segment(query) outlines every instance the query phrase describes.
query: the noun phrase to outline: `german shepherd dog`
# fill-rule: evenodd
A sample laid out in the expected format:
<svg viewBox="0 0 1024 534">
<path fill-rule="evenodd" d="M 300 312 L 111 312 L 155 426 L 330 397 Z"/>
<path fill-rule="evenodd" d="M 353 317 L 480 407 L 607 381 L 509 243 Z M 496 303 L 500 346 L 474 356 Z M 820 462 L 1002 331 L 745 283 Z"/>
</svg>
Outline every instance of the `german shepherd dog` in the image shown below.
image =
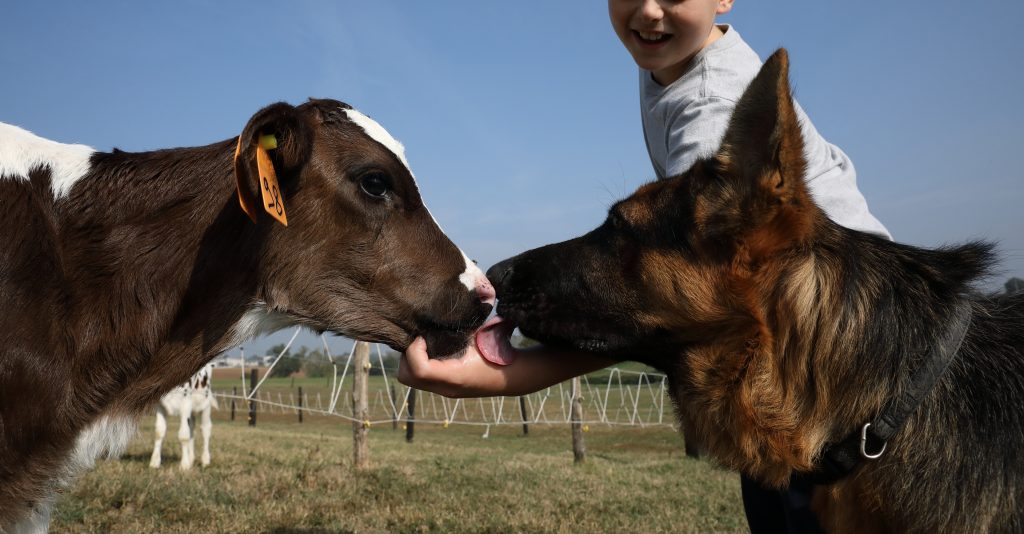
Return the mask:
<svg viewBox="0 0 1024 534">
<path fill-rule="evenodd" d="M 794 478 L 823 472 L 830 450 L 860 441 L 860 455 L 846 473 L 815 487 L 811 505 L 830 532 L 1024 532 L 1024 296 L 981 296 L 971 287 L 995 261 L 991 245 L 977 242 L 932 250 L 905 245 L 836 225 L 813 201 L 804 180 L 803 143 L 789 87 L 787 53 L 780 49 L 766 62 L 737 105 L 719 151 L 680 176 L 642 186 L 633 195 L 613 205 L 604 224 L 579 238 L 531 250 L 495 265 L 487 274 L 498 290 L 498 313 L 528 336 L 549 344 L 642 361 L 667 373 L 677 411 L 716 461 L 771 486 L 784 487 Z M 871 423 L 890 427 L 886 443 L 867 430 Z"/>
</svg>

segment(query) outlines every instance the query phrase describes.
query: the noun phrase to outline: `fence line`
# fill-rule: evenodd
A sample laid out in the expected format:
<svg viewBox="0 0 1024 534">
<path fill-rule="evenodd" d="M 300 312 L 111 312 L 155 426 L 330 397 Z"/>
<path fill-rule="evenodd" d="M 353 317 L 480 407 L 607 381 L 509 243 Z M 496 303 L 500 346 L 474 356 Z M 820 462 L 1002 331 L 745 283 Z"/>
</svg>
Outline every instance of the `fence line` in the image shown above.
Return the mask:
<svg viewBox="0 0 1024 534">
<path fill-rule="evenodd" d="M 606 378 L 594 384 L 589 376 L 582 376 L 580 381 L 585 425 L 678 427 L 674 417 L 665 417 L 668 378 L 661 374 L 610 368 Z M 448 425 L 453 424 L 482 426 L 536 424 L 554 425 L 569 424 L 572 419 L 572 388 L 561 383 L 524 397 L 523 410 L 505 409 L 506 396 L 475 399 L 451 399 L 420 390 L 417 401 L 419 412 L 413 420 L 420 423 Z M 330 378 L 330 391 L 315 391 L 316 403 L 310 402 L 312 392 L 308 386 L 297 403 L 294 391 L 289 391 L 287 403 L 278 389 L 276 402 L 269 392 L 259 391 L 270 373 L 268 368 L 255 387 L 248 388 L 243 377 L 241 395 L 221 391 L 214 394 L 226 401 L 251 401 L 264 405 L 268 413 L 314 414 L 355 421 L 349 402 L 339 402 L 344 390 L 351 396 L 351 378 L 347 389 L 345 382 L 353 373 L 348 373 L 353 360 L 353 349 L 349 352 L 343 363 L 332 355 L 326 338 L 322 336 L 325 357 L 332 367 Z M 379 381 L 371 388 L 368 420 L 361 422 L 369 425 L 399 421 L 407 424 L 410 388 L 396 382 L 394 370 L 386 368 L 380 346 L 376 345 L 377 362 L 368 364 L 378 369 L 383 380 L 382 389 Z M 273 362 L 278 363 L 294 340 L 294 336 Z M 513 408 L 520 403 L 512 396 Z"/>
<path fill-rule="evenodd" d="M 240 395 L 221 392 L 213 393 L 220 399 L 245 401 L 250 400 L 258 404 L 270 407 L 278 412 L 271 411 L 270 413 L 283 413 L 287 410 L 297 409 L 297 406 L 279 403 L 275 401 L 258 398 L 247 399 Z M 508 425 L 522 425 L 522 420 L 503 419 L 499 421 L 480 420 L 480 421 L 455 419 L 447 421 L 449 425 L 495 426 Z M 305 405 L 302 409 L 304 413 L 338 418 L 345 421 L 354 422 L 359 421 L 346 413 L 330 412 Z M 612 421 L 597 419 L 584 419 L 582 424 L 591 425 L 605 425 L 610 427 L 633 426 L 639 426 L 627 421 Z M 567 424 L 571 421 L 554 421 L 539 419 L 533 419 L 526 421 L 530 424 L 544 424 L 550 426 Z M 446 421 L 442 419 L 426 419 L 418 416 L 413 420 L 417 423 L 435 424 L 444 425 Z M 372 426 L 380 424 L 391 423 L 394 419 L 389 418 L 375 418 L 364 421 Z M 648 426 L 660 426 L 676 429 L 678 425 L 659 423 L 645 425 Z M 406 423 L 410 420 L 406 417 L 400 417 L 399 422 Z M 421 390 L 419 394 L 430 394 Z"/>
<path fill-rule="evenodd" d="M 525 397 L 525 419 L 518 409 L 507 409 L 506 402 L 511 401 L 514 408 L 518 403 L 515 397 L 493 397 L 473 399 L 451 399 L 424 391 L 419 391 L 421 411 L 415 419 L 419 423 L 449 425 L 516 425 L 529 424 L 562 425 L 571 423 L 571 389 L 559 384 Z M 611 368 L 606 382 L 594 385 L 586 376 L 581 378 L 584 412 L 583 424 L 614 426 L 655 426 L 676 427 L 674 417 L 665 418 L 667 383 L 665 376 Z M 350 389 L 343 379 L 349 374 L 343 369 L 342 380 L 333 381 L 332 392 L 310 391 L 308 385 L 299 402 L 294 391 L 290 391 L 286 400 L 281 391 L 251 391 L 246 395 L 233 394 L 229 391 L 214 391 L 216 396 L 228 403 L 232 400 L 240 402 L 250 401 L 263 405 L 266 412 L 272 414 L 298 414 L 300 408 L 304 413 L 335 417 L 348 421 L 354 421 L 349 403 L 339 401 L 344 391 Z M 363 423 L 376 424 L 397 421 L 405 423 L 409 420 L 407 412 L 410 388 L 396 383 L 394 378 L 386 378 L 382 388 L 379 381 L 371 391 L 370 419 Z M 389 387 L 395 387 L 397 394 L 394 401 L 388 391 Z M 327 393 L 329 404 L 325 409 L 322 393 Z"/>
</svg>

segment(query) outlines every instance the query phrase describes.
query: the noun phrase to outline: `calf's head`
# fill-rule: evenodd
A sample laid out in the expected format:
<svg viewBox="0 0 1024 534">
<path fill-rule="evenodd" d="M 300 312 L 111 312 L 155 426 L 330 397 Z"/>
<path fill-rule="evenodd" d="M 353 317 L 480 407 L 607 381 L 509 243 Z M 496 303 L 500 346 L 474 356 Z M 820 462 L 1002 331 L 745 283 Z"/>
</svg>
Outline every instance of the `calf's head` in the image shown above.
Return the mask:
<svg viewBox="0 0 1024 534">
<path fill-rule="evenodd" d="M 271 317 L 372 342 L 383 342 L 403 351 L 417 334 L 425 337 L 431 355 L 443 356 L 461 349 L 474 329 L 486 318 L 494 302 L 494 290 L 479 268 L 447 238 L 424 205 L 401 144 L 373 120 L 345 104 L 331 100 L 312 100 L 296 107 L 281 102 L 259 111 L 248 123 L 240 136 L 235 166 L 240 200 L 257 225 L 265 227 L 258 265 L 261 302 L 251 316 L 268 323 Z M 258 158 L 261 151 L 270 156 L 279 189 L 264 200 Z M 284 209 L 287 226 L 264 213 L 263 201 Z M 275 148 L 261 149 L 261 139 L 277 141 Z M 279 324 L 256 326 L 256 330 L 272 329 Z"/>
<path fill-rule="evenodd" d="M 812 201 L 802 178 L 805 164 L 802 139 L 788 84 L 788 58 L 782 49 L 768 60 L 739 101 L 718 154 L 700 161 L 683 175 L 643 186 L 631 196 L 613 205 L 603 225 L 576 239 L 531 250 L 493 266 L 488 273 L 498 292 L 498 313 L 529 336 L 547 343 L 642 360 L 665 369 L 688 347 L 725 339 L 751 340 L 766 320 L 762 313 L 764 299 L 787 262 L 807 252 L 817 228 L 827 221 Z"/>
</svg>

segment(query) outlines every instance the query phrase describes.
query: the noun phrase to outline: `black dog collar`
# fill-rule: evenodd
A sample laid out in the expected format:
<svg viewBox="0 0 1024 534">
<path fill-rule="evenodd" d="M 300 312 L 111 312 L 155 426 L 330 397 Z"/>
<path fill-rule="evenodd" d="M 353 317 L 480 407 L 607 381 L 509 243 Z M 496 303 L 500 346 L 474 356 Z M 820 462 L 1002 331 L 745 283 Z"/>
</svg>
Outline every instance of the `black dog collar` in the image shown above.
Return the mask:
<svg viewBox="0 0 1024 534">
<path fill-rule="evenodd" d="M 933 345 L 919 367 L 912 376 L 908 388 L 898 397 L 890 401 L 876 418 L 837 443 L 827 445 L 814 471 L 797 473 L 793 476 L 816 485 L 828 485 L 836 482 L 848 475 L 865 460 L 874 460 L 882 456 L 886 450 L 888 440 L 896 434 L 906 419 L 912 414 L 945 371 L 962 344 L 971 321 L 971 303 L 965 300 L 959 303 L 952 316 L 951 325 L 941 339 Z"/>
</svg>

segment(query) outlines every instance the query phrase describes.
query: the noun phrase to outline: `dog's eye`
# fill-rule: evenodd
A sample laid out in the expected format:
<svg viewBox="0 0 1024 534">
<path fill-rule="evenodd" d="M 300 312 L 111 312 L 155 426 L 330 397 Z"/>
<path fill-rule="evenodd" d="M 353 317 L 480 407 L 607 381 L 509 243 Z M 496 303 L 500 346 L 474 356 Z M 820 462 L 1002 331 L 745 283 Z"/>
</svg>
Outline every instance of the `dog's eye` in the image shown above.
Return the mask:
<svg viewBox="0 0 1024 534">
<path fill-rule="evenodd" d="M 365 174 L 360 177 L 360 187 L 363 192 L 368 195 L 375 198 L 385 198 L 389 189 L 389 178 L 385 173 L 376 171 Z"/>
</svg>

